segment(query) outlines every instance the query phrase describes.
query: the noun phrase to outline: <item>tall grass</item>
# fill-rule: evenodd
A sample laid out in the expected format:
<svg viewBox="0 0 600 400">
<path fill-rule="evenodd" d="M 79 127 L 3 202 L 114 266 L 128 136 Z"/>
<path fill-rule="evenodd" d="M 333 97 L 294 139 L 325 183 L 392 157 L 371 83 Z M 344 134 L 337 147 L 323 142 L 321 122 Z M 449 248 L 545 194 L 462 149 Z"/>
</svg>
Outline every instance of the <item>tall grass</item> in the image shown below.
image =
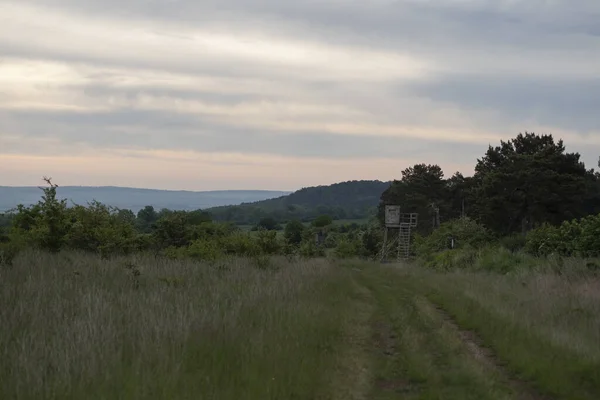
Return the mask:
<svg viewBox="0 0 600 400">
<path fill-rule="evenodd" d="M 7 399 L 174 399 L 334 399 L 339 391 L 335 386 L 347 378 L 336 373 L 344 369 L 344 343 L 355 316 L 352 302 L 347 297 L 355 288 L 350 272 L 322 260 L 289 263 L 282 259 L 276 261 L 274 269 L 259 269 L 241 258 L 212 266 L 191 262 L 162 260 L 141 256 L 108 261 L 82 254 L 66 253 L 55 255 L 30 251 L 17 258 L 13 266 L 0 268 L 0 398 Z"/>
<path fill-rule="evenodd" d="M 582 266 L 580 261 L 567 261 L 555 272 L 550 271 L 556 268 L 543 268 L 544 272 L 523 271 L 507 275 L 461 272 L 442 274 L 420 272 L 413 274 L 412 283 L 427 290 L 429 298 L 452 314 L 463 328 L 473 330 L 481 336 L 486 344 L 492 347 L 502 362 L 517 375 L 535 384 L 543 392 L 556 398 L 575 399 L 595 399 L 600 397 L 600 276 Z"/>
</svg>

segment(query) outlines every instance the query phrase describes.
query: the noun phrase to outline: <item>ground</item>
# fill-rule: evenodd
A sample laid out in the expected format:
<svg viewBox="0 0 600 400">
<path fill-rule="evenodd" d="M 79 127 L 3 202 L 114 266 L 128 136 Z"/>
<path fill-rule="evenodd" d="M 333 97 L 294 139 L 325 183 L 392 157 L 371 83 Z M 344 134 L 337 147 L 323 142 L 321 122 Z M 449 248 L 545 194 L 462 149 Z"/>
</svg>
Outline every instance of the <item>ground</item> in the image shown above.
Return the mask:
<svg viewBox="0 0 600 400">
<path fill-rule="evenodd" d="M 81 254 L 52 255 L 30 252 L 18 258 L 12 268 L 0 268 L 0 321 L 0 398 L 27 399 L 376 399 L 600 399 L 600 279 L 593 274 L 575 273 L 568 275 L 533 273 L 510 276 L 484 274 L 427 272 L 417 265 L 382 265 L 364 262 L 316 260 L 293 261 L 274 259 L 272 265 L 259 268 L 249 260 L 229 260 L 211 265 L 138 256 L 108 261 Z"/>
</svg>

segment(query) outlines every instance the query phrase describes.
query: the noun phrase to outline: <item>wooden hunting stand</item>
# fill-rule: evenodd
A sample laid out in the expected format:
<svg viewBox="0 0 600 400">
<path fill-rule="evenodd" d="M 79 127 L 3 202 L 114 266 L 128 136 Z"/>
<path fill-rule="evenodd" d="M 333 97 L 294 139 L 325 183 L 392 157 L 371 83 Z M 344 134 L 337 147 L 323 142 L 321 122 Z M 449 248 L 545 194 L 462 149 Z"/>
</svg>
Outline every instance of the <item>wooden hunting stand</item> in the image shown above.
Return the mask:
<svg viewBox="0 0 600 400">
<path fill-rule="evenodd" d="M 386 262 L 390 253 L 397 251 L 397 261 L 407 260 L 410 256 L 411 230 L 417 227 L 418 213 L 401 213 L 400 206 L 394 205 L 388 205 L 385 209 L 385 226 L 384 237 L 381 255 L 381 262 Z M 397 229 L 398 234 L 394 235 Z"/>
</svg>

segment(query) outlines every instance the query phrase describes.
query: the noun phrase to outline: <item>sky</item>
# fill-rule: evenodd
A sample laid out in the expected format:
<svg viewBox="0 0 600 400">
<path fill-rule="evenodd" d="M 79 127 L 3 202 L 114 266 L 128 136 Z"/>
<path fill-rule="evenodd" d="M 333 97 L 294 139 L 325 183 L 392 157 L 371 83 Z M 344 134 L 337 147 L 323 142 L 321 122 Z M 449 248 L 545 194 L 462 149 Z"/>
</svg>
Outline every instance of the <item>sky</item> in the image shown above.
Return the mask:
<svg viewBox="0 0 600 400">
<path fill-rule="evenodd" d="M 468 176 L 487 148 L 522 132 L 549 133 L 564 140 L 568 151 L 579 152 L 589 168 L 596 167 L 600 148 L 600 2 L 596 0 L 377 0 L 365 1 L 337 0 L 0 0 L 0 185 L 17 186 L 42 185 L 42 176 L 51 176 L 58 185 L 105 185 L 187 190 L 254 189 L 288 190 L 355 179 L 399 180 L 402 170 L 417 163 L 439 164 L 448 177 L 458 170 Z"/>
</svg>

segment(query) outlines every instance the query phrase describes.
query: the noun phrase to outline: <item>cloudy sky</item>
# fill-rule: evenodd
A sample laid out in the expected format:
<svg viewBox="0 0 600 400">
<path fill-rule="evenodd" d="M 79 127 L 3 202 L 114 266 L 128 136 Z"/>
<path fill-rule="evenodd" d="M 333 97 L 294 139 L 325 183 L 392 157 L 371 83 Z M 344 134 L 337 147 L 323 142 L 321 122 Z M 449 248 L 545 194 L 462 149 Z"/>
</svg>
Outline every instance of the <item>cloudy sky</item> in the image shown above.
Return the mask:
<svg viewBox="0 0 600 400">
<path fill-rule="evenodd" d="M 523 132 L 550 133 L 565 140 L 568 150 L 580 152 L 588 167 L 595 167 L 600 151 L 600 2 L 596 0 L 319 0 L 0 0 L 0 185 L 39 185 L 44 174 L 63 185 L 107 185 L 196 190 L 225 189 L 292 189 L 353 179 L 398 179 L 403 168 L 419 162 L 440 164 L 449 176 L 456 170 L 468 174 L 489 145 Z"/>
</svg>

